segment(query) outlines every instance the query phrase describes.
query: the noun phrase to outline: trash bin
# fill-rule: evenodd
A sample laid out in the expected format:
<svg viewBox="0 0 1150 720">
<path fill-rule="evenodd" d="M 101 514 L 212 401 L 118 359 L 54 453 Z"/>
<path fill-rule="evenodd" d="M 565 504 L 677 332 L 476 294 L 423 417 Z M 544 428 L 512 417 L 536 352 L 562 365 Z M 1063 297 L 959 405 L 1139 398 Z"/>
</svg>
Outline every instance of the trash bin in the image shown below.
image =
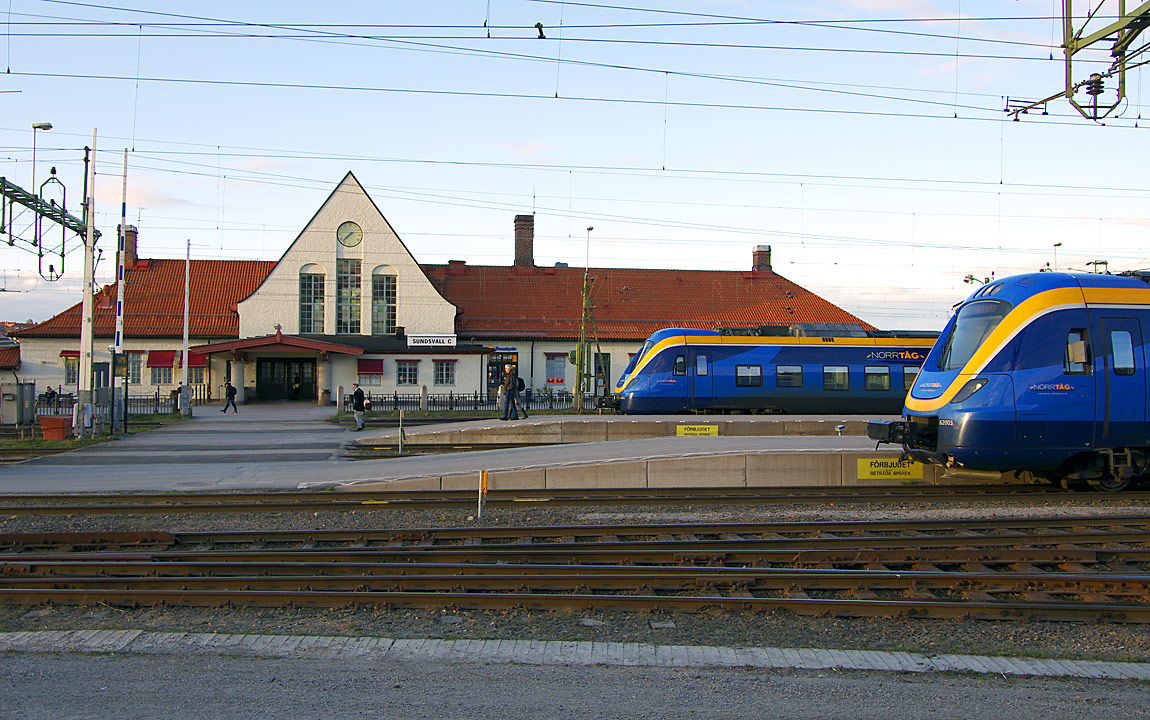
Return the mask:
<svg viewBox="0 0 1150 720">
<path fill-rule="evenodd" d="M 179 402 L 180 391 L 178 389 L 170 391 L 170 407 L 169 412 L 173 413 L 177 413 L 180 409 Z"/>
<path fill-rule="evenodd" d="M 331 391 L 327 389 L 321 390 L 320 399 L 322 405 L 326 406 L 331 404 Z"/>
</svg>

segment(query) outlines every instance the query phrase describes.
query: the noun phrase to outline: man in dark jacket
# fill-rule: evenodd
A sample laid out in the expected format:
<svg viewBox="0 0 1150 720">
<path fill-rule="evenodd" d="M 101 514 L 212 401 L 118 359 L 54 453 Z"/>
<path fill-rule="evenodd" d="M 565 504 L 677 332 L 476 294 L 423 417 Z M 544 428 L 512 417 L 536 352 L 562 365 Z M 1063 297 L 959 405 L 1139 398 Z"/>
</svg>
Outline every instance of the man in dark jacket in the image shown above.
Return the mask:
<svg viewBox="0 0 1150 720">
<path fill-rule="evenodd" d="M 365 404 L 365 395 L 358 383 L 353 383 L 352 402 L 355 421 L 357 426 L 356 431 L 362 431 L 364 427 L 363 413 L 366 409 Z"/>
<path fill-rule="evenodd" d="M 236 404 L 237 388 L 228 381 L 225 385 L 225 394 L 226 400 L 225 405 L 221 412 L 225 414 L 229 406 L 232 408 L 234 413 L 238 413 L 238 409 Z"/>
<path fill-rule="evenodd" d="M 510 363 L 504 366 L 504 374 L 501 382 L 501 386 L 503 391 L 503 411 L 502 420 L 517 420 L 518 418 L 516 397 L 518 392 L 518 379 L 517 374 Z"/>
</svg>

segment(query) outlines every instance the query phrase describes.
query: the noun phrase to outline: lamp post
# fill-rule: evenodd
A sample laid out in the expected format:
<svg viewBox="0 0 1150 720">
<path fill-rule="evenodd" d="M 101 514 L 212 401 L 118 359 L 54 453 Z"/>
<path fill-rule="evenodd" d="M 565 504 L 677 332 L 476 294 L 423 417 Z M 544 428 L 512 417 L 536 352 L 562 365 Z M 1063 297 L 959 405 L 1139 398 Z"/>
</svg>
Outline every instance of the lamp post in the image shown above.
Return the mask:
<svg viewBox="0 0 1150 720">
<path fill-rule="evenodd" d="M 1061 246 L 1063 242 L 1057 242 L 1053 244 L 1054 260 L 1054 271 L 1056 272 L 1058 271 L 1057 258 L 1057 248 Z"/>
<path fill-rule="evenodd" d="M 32 194 L 39 198 L 38 190 L 35 180 L 36 158 L 36 130 L 42 130 L 46 131 L 52 129 L 52 124 L 48 122 L 32 123 L 33 138 L 32 151 L 32 181 L 30 189 Z M 40 237 L 41 219 L 38 212 L 35 217 L 34 232 L 34 242 L 39 252 L 40 249 Z"/>
<path fill-rule="evenodd" d="M 589 226 L 587 232 L 585 271 L 582 295 L 582 313 L 579 343 L 576 352 L 576 395 L 574 412 L 580 415 L 583 411 L 586 374 L 585 367 L 587 363 L 587 324 L 589 312 L 589 257 L 590 233 L 594 228 Z"/>
</svg>

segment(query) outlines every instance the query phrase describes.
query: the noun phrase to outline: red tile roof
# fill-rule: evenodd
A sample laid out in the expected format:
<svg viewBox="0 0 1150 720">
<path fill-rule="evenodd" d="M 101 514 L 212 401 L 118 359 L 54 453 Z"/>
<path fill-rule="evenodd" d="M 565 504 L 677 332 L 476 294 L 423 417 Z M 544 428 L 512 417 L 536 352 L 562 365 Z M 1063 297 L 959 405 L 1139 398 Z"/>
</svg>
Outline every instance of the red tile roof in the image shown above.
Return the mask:
<svg viewBox="0 0 1150 720">
<path fill-rule="evenodd" d="M 275 265 L 275 261 L 192 260 L 190 265 L 191 295 L 189 335 L 198 338 L 238 337 L 238 316 L 235 304 L 251 294 L 267 276 Z M 154 337 L 180 337 L 183 329 L 185 260 L 141 260 L 134 269 L 127 271 L 124 331 L 127 338 Z M 81 325 L 82 305 L 79 303 L 50 319 L 12 334 L 18 337 L 78 337 Z M 111 284 L 96 295 L 94 334 L 99 337 L 114 337 L 117 285 Z"/>
<path fill-rule="evenodd" d="M 857 317 L 771 271 L 725 271 L 592 268 L 594 320 L 600 339 L 642 339 L 659 329 L 675 326 L 699 328 L 802 323 L 848 323 L 874 329 Z M 463 338 L 535 337 L 576 338 L 580 331 L 584 269 L 572 267 L 521 268 L 505 266 L 474 266 L 455 261 L 446 265 L 422 265 L 424 271 L 444 297 L 459 308 L 455 331 Z M 255 291 L 277 263 L 270 261 L 195 260 L 191 262 L 192 303 L 189 335 L 196 338 L 239 338 L 236 304 Z M 124 333 L 128 337 L 181 337 L 183 324 L 184 260 L 142 260 L 128 275 Z M 18 337 L 78 337 L 80 330 L 80 303 L 48 320 L 13 334 Z M 111 284 L 97 295 L 95 332 L 98 337 L 114 336 L 116 286 Z"/>
<path fill-rule="evenodd" d="M 14 346 L 0 347 L 0 370 L 18 370 L 21 362 L 19 344 Z"/>
<path fill-rule="evenodd" d="M 604 339 L 642 339 L 659 329 L 674 326 L 700 328 L 802 323 L 849 323 L 874 328 L 855 316 L 773 272 L 593 268 L 589 274 L 593 281 L 592 303 L 598 336 Z M 456 263 L 422 266 L 443 296 L 461 309 L 457 319 L 457 334 L 472 338 L 523 337 L 577 337 L 580 331 L 584 269 L 569 267 L 551 267 L 528 269 L 500 266 L 473 266 Z"/>
</svg>

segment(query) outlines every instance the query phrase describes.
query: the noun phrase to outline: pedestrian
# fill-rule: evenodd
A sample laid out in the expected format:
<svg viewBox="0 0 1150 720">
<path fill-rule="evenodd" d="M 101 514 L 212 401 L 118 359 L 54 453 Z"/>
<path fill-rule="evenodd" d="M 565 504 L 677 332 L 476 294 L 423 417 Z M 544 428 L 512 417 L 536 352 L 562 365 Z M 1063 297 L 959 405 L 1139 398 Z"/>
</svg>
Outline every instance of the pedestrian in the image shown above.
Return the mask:
<svg viewBox="0 0 1150 720">
<path fill-rule="evenodd" d="M 503 392 L 503 414 L 501 419 L 505 421 L 519 419 L 518 414 L 518 404 L 517 400 L 518 386 L 518 378 L 516 373 L 511 364 L 505 364 L 503 377 L 501 381 L 501 388 Z"/>
<path fill-rule="evenodd" d="M 523 419 L 527 419 L 529 416 L 523 405 L 523 401 L 524 397 L 523 393 L 526 387 L 525 382 L 522 378 L 517 377 L 517 391 L 514 398 L 515 406 L 518 413 Z"/>
<path fill-rule="evenodd" d="M 44 395 L 44 400 L 48 407 L 55 408 L 57 402 L 58 394 L 51 386 L 47 386 L 47 389 Z"/>
<path fill-rule="evenodd" d="M 357 426 L 356 431 L 362 431 L 365 427 L 363 418 L 363 414 L 366 409 L 365 400 L 365 395 L 358 383 L 352 383 L 352 403 L 354 414 L 354 418 Z"/>
<path fill-rule="evenodd" d="M 236 403 L 237 389 L 232 385 L 230 381 L 225 382 L 225 394 L 226 400 L 225 405 L 221 412 L 225 414 L 229 406 L 232 408 L 234 413 L 238 414 L 238 409 Z"/>
</svg>

